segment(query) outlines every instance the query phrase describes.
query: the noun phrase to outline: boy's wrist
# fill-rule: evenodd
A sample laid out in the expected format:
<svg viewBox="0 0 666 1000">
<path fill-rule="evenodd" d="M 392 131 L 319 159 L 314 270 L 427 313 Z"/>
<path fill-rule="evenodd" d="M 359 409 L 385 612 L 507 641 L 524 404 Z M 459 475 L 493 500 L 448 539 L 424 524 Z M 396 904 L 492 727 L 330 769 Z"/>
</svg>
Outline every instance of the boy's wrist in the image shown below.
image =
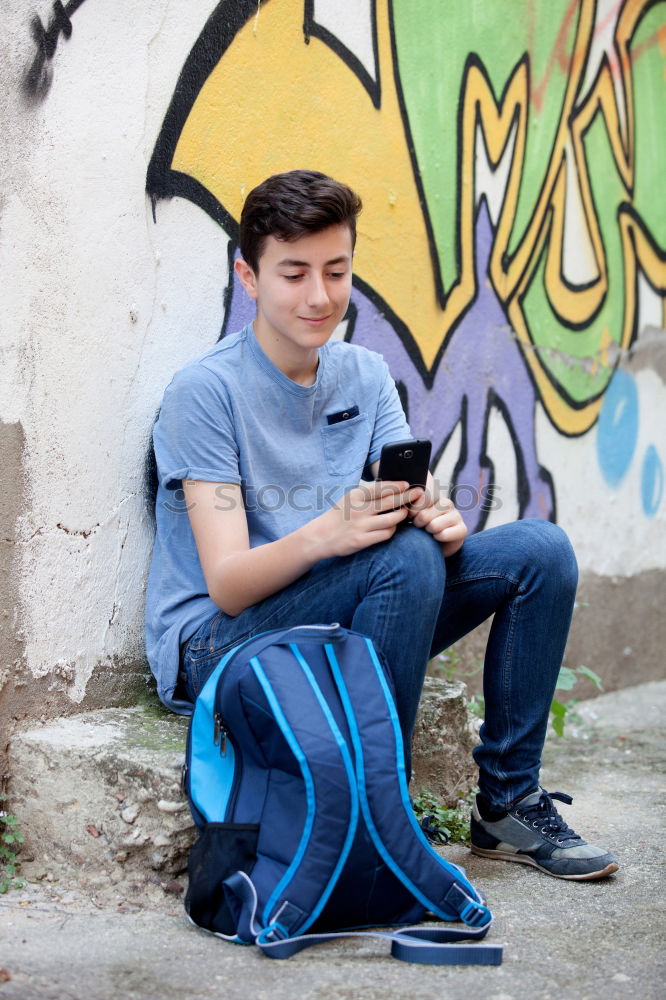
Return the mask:
<svg viewBox="0 0 666 1000">
<path fill-rule="evenodd" d="M 299 542 L 304 557 L 311 565 L 333 554 L 329 551 L 326 542 L 326 534 L 323 530 L 322 519 L 326 517 L 326 513 L 309 521 L 298 529 L 295 534 L 299 537 Z"/>
</svg>

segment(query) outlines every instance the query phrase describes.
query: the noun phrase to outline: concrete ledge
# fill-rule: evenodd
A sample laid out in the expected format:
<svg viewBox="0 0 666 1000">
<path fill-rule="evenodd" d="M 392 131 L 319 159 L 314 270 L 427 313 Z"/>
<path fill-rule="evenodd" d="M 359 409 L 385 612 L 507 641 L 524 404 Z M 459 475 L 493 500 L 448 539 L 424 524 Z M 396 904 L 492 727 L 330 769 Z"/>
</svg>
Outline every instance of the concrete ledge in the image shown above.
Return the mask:
<svg viewBox="0 0 666 1000">
<path fill-rule="evenodd" d="M 10 798 L 27 840 L 27 848 L 35 857 L 100 869 L 117 862 L 129 871 L 148 868 L 173 872 L 181 870 L 194 833 L 189 810 L 180 789 L 181 769 L 188 721 L 153 708 L 135 707 L 101 710 L 61 719 L 13 736 L 10 748 Z"/>
<path fill-rule="evenodd" d="M 51 860 L 94 870 L 108 869 L 117 881 L 129 874 L 149 870 L 173 874 L 183 871 L 195 831 L 180 783 L 188 720 L 168 713 L 155 706 L 105 709 L 61 719 L 15 735 L 10 745 L 10 800 L 27 840 L 25 854 L 41 861 Z M 469 751 L 473 741 L 469 726 L 463 685 L 427 678 L 414 743 L 414 789 L 416 794 L 423 785 L 446 801 L 455 800 L 459 788 L 466 786 L 473 773 Z"/>
</svg>

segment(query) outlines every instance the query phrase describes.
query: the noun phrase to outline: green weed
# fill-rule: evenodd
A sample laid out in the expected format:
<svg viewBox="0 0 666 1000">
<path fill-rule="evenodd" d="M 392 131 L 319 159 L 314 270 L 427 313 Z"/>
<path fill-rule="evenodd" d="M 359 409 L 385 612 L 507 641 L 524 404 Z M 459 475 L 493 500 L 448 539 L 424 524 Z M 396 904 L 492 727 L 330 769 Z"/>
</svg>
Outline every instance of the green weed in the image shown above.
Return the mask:
<svg viewBox="0 0 666 1000">
<path fill-rule="evenodd" d="M 453 807 L 446 807 L 430 792 L 423 787 L 419 794 L 413 801 L 413 808 L 420 823 L 425 817 L 430 817 L 432 826 L 442 832 L 449 842 L 469 844 L 470 838 L 470 826 L 469 821 L 471 805 L 474 800 L 477 789 L 475 788 L 461 794 L 459 802 Z"/>
<path fill-rule="evenodd" d="M 19 864 L 17 860 L 18 849 L 24 841 L 23 835 L 18 828 L 18 819 L 12 814 L 0 809 L 0 894 L 6 894 L 10 888 L 22 888 L 23 880 L 18 873 Z M 0 804 L 6 799 L 6 795 L 0 794 Z"/>
<path fill-rule="evenodd" d="M 474 676 L 483 669 L 483 664 L 479 661 L 469 668 L 463 669 L 464 661 L 454 644 L 433 658 L 429 663 L 428 673 L 432 676 L 441 677 L 451 682 L 457 679 L 462 679 Z"/>
<path fill-rule="evenodd" d="M 590 680 L 599 691 L 603 690 L 601 678 L 588 667 L 582 665 L 576 668 L 561 667 L 556 687 L 557 691 L 571 691 L 581 677 Z M 553 731 L 560 738 L 564 736 L 565 722 L 570 721 L 576 721 L 577 717 L 574 710 L 576 704 L 578 703 L 578 699 L 572 698 L 563 702 L 554 697 L 550 709 L 550 720 Z"/>
</svg>

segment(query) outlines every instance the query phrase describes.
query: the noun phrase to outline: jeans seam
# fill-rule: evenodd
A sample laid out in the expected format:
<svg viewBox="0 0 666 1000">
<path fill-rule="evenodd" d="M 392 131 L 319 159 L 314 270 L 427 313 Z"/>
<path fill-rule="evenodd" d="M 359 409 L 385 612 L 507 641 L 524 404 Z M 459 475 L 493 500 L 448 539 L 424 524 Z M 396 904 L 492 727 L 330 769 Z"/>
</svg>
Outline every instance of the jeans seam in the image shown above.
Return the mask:
<svg viewBox="0 0 666 1000">
<path fill-rule="evenodd" d="M 512 799 L 512 794 L 507 783 L 511 780 L 504 769 L 500 768 L 499 764 L 512 742 L 513 730 L 511 722 L 510 699 L 511 660 L 517 625 L 522 605 L 519 601 L 524 592 L 520 589 L 509 609 L 510 618 L 505 652 L 503 656 L 502 671 L 502 681 L 503 703 L 501 708 L 506 731 L 505 736 L 497 751 L 496 757 L 489 769 L 495 779 L 505 784 L 505 797 L 504 808 Z M 496 578 L 510 579 L 510 577 L 503 575 L 496 575 Z"/>
<path fill-rule="evenodd" d="M 506 735 L 499 750 L 499 758 L 502 759 L 512 741 L 513 729 L 511 723 L 511 713 L 509 709 L 511 680 L 511 662 L 515 637 L 515 633 L 521 605 L 515 600 L 510 607 L 510 621 L 504 658 L 503 676 L 503 695 L 504 699 L 503 712 L 505 719 Z M 506 774 L 502 768 L 502 781 L 508 780 Z"/>
<path fill-rule="evenodd" d="M 520 584 L 520 579 L 510 574 L 495 572 L 485 572 L 476 574 L 467 574 L 455 576 L 447 576 L 446 583 L 446 589 L 452 588 L 462 583 L 476 582 L 491 579 L 504 580 L 519 588 Z"/>
</svg>

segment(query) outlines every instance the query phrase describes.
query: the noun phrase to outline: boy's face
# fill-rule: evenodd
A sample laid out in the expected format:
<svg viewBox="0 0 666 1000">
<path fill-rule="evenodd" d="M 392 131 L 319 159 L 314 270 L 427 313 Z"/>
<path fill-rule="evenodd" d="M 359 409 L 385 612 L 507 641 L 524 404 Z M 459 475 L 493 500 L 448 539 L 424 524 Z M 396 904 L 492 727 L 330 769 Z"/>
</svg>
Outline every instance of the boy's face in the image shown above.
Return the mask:
<svg viewBox="0 0 666 1000">
<path fill-rule="evenodd" d="M 257 302 L 257 316 L 254 326 L 256 335 L 262 345 L 284 355 L 285 361 L 295 363 L 326 343 L 346 313 L 351 291 L 352 267 L 352 237 L 348 227 L 340 224 L 290 242 L 277 240 L 273 235 L 266 238 L 256 274 L 242 258 L 236 261 L 236 271 L 246 291 Z"/>
</svg>

